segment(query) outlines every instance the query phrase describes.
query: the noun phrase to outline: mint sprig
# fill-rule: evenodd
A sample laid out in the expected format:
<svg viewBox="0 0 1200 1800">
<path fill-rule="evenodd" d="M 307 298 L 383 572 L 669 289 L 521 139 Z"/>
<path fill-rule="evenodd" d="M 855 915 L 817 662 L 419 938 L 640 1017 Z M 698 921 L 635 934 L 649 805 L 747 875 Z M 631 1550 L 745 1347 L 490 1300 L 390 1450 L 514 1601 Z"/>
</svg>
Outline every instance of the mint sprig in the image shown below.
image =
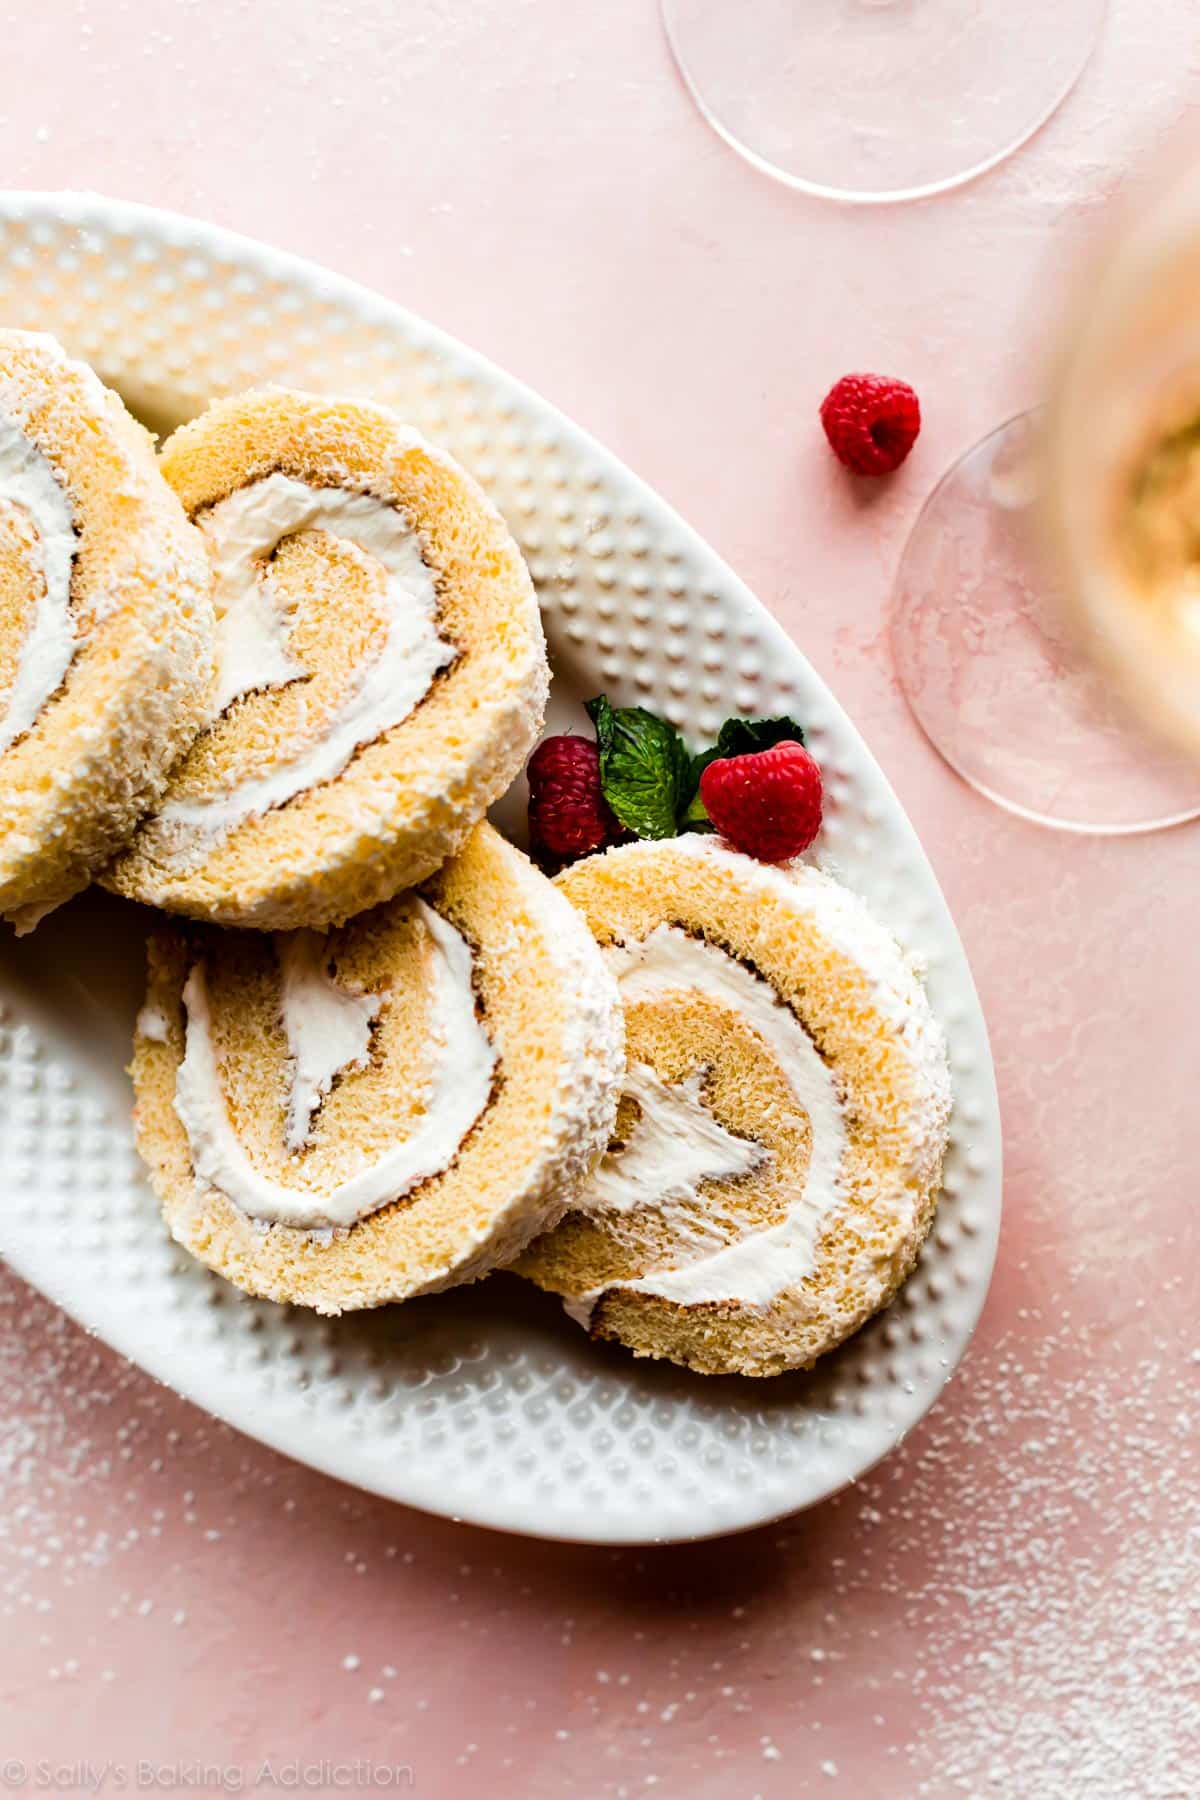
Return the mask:
<svg viewBox="0 0 1200 1800">
<path fill-rule="evenodd" d="M 707 762 L 714 759 L 711 755 L 693 759 L 693 772 L 695 776 L 695 790 L 689 803 L 679 819 L 679 831 L 684 832 L 691 831 L 710 832 L 715 830 L 699 791 L 699 776 Z"/>
<path fill-rule="evenodd" d="M 656 839 L 676 836 L 679 816 L 692 796 L 691 757 L 680 734 L 671 723 L 640 707 L 614 708 L 603 694 L 588 702 L 586 708 L 595 727 L 600 757 L 600 780 L 605 800 L 621 825 L 638 837 Z"/>
<path fill-rule="evenodd" d="M 725 721 L 714 746 L 693 755 L 675 726 L 642 707 L 615 708 L 604 694 L 587 701 L 586 709 L 596 729 L 602 794 L 622 827 L 639 838 L 662 839 L 684 832 L 714 830 L 699 794 L 699 779 L 708 763 L 716 759 L 757 752 L 787 740 L 803 743 L 803 728 L 787 717 L 760 719 L 734 717 Z"/>
<path fill-rule="evenodd" d="M 709 760 L 759 752 L 787 740 L 804 745 L 803 729 L 793 720 L 784 715 L 770 718 L 731 717 L 725 721 L 720 730 L 714 752 L 705 753 Z"/>
</svg>

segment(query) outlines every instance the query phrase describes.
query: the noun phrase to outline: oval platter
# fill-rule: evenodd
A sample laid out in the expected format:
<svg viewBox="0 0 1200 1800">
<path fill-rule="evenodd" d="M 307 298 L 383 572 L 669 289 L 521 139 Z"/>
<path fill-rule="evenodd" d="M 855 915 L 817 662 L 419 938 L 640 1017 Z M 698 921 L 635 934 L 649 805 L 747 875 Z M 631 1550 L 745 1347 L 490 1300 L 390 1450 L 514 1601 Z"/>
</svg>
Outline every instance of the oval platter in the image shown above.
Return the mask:
<svg viewBox="0 0 1200 1800">
<path fill-rule="evenodd" d="M 0 1250 L 23 1277 L 155 1377 L 263 1443 L 371 1491 L 453 1518 L 553 1538 L 607 1543 L 686 1540 L 759 1524 L 825 1498 L 880 1458 L 930 1408 L 964 1351 L 985 1299 L 997 1242 L 1001 1200 L 1001 1127 L 986 1028 L 955 925 L 914 831 L 859 734 L 805 658 L 734 575 L 678 516 L 620 463 L 528 388 L 394 303 L 293 257 L 196 221 L 92 195 L 0 194 L 0 322 L 52 332 L 99 371 L 153 430 L 167 431 L 215 396 L 269 381 L 369 396 L 391 405 L 475 472 L 513 525 L 537 584 L 555 673 L 549 728 L 582 723 L 578 702 L 596 690 L 661 711 L 698 742 L 733 712 L 800 716 L 825 773 L 829 806 L 819 857 L 858 890 L 925 966 L 931 999 L 947 1033 L 957 1100 L 944 1197 L 917 1270 L 892 1307 L 812 1372 L 769 1380 L 707 1379 L 589 1342 L 548 1297 L 507 1275 L 443 1296 L 337 1320 L 248 1299 L 193 1262 L 168 1239 L 133 1147 L 126 1065 L 140 996 L 146 915 L 98 892 L 79 897 L 23 940 L 0 938 Z M 521 794 L 498 808 L 498 823 L 520 836 Z"/>
</svg>

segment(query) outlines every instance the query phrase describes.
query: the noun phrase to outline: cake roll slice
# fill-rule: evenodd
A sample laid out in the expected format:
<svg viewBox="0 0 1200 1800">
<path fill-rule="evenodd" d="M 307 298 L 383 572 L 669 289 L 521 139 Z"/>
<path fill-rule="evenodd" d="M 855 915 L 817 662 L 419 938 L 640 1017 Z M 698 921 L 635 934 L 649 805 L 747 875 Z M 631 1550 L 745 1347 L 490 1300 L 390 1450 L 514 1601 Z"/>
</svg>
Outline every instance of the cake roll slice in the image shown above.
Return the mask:
<svg viewBox="0 0 1200 1800">
<path fill-rule="evenodd" d="M 249 1293 L 334 1313 L 399 1300 L 477 1278 L 511 1257 L 560 1217 L 609 1141 L 623 1072 L 621 1008 L 613 981 L 584 922 L 562 894 L 490 826 L 479 825 L 459 854 L 419 891 L 406 892 L 338 929 L 264 935 L 190 924 L 162 929 L 150 940 L 148 997 L 138 1019 L 133 1064 L 137 1140 L 175 1239 L 204 1263 Z"/>
<path fill-rule="evenodd" d="M 202 722 L 212 668 L 213 630 L 209 574 L 203 544 L 158 470 L 152 439 L 94 373 L 45 335 L 0 329 L 0 911 L 22 930 L 86 884 L 131 836 L 140 818 L 162 793 L 170 766 L 193 739 Z"/>
<path fill-rule="evenodd" d="M 887 1303 L 911 1270 L 935 1211 L 952 1104 L 944 1041 L 911 963 L 853 893 L 812 866 L 766 867 L 706 836 L 635 843 L 580 862 L 558 878 L 561 891 L 583 912 L 619 985 L 626 1014 L 628 1070 L 613 1142 L 569 1216 L 522 1257 L 517 1271 L 564 1298 L 568 1310 L 591 1334 L 702 1372 L 765 1376 L 810 1365 Z"/>
<path fill-rule="evenodd" d="M 161 469 L 205 538 L 214 571 L 218 668 L 208 726 L 174 773 L 163 804 L 110 875 L 118 891 L 173 912 L 226 924 L 278 929 L 335 924 L 426 878 L 454 851 L 517 774 L 540 729 L 549 677 L 539 613 L 528 571 L 500 515 L 466 472 L 380 406 L 273 388 L 219 401 L 167 440 Z"/>
</svg>

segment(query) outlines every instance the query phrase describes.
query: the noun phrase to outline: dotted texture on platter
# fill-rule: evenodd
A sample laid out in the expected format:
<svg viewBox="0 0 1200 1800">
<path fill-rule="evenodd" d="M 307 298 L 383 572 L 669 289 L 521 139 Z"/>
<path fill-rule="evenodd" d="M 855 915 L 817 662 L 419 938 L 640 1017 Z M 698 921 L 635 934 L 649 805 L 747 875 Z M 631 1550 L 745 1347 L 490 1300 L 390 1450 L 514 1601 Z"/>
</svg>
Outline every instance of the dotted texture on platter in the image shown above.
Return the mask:
<svg viewBox="0 0 1200 1800">
<path fill-rule="evenodd" d="M 133 1148 L 126 1077 L 146 916 L 103 896 L 85 896 L 20 945 L 0 943 L 0 1248 L 20 1273 L 150 1372 L 256 1437 L 347 1480 L 429 1510 L 538 1535 L 613 1542 L 700 1536 L 762 1521 L 818 1500 L 874 1463 L 930 1406 L 963 1352 L 985 1297 L 999 1228 L 1001 1165 L 998 1109 L 985 1026 L 953 922 L 910 825 L 853 727 L 801 654 L 703 542 L 618 462 L 527 389 L 394 304 L 292 258 L 195 222 L 91 196 L 0 195 L 0 321 L 50 331 L 99 370 L 153 429 L 169 429 L 217 395 L 274 380 L 321 391 L 365 394 L 392 405 L 474 471 L 507 516 L 538 585 L 555 675 L 550 729 L 588 692 L 657 708 L 695 739 L 709 739 L 729 712 L 798 713 L 825 771 L 828 808 L 820 855 L 925 962 L 931 1000 L 948 1036 L 956 1098 L 945 1194 L 918 1269 L 893 1306 L 812 1373 L 762 1382 L 700 1378 L 588 1342 L 547 1297 L 506 1275 L 448 1296 L 337 1321 L 247 1299 L 201 1268 L 168 1240 Z M 496 817 L 513 828 L 524 806 L 516 793 Z"/>
</svg>

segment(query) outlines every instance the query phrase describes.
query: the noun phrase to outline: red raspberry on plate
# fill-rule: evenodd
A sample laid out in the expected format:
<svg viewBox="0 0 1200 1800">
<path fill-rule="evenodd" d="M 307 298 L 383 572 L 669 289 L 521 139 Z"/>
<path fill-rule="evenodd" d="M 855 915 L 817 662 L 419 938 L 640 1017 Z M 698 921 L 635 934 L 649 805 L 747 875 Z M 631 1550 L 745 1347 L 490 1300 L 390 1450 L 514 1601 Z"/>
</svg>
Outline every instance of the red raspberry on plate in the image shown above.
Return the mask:
<svg viewBox="0 0 1200 1800">
<path fill-rule="evenodd" d="M 619 827 L 601 791 L 599 752 L 596 742 L 573 733 L 546 738 L 536 749 L 527 766 L 531 847 L 565 862 L 599 849 L 619 835 Z"/>
<path fill-rule="evenodd" d="M 878 375 L 861 373 L 844 376 L 833 386 L 821 404 L 820 415 L 826 437 L 838 460 L 853 472 L 867 476 L 880 476 L 893 472 L 905 461 L 920 431 L 921 418 L 919 399 L 912 387 L 901 381 Z"/>
<path fill-rule="evenodd" d="M 765 862 L 783 862 L 797 855 L 811 844 L 820 827 L 822 816 L 822 783 L 819 765 L 800 744 L 788 739 L 765 750 L 712 761 L 700 777 L 700 795 L 711 822 L 733 846 Z"/>
</svg>

